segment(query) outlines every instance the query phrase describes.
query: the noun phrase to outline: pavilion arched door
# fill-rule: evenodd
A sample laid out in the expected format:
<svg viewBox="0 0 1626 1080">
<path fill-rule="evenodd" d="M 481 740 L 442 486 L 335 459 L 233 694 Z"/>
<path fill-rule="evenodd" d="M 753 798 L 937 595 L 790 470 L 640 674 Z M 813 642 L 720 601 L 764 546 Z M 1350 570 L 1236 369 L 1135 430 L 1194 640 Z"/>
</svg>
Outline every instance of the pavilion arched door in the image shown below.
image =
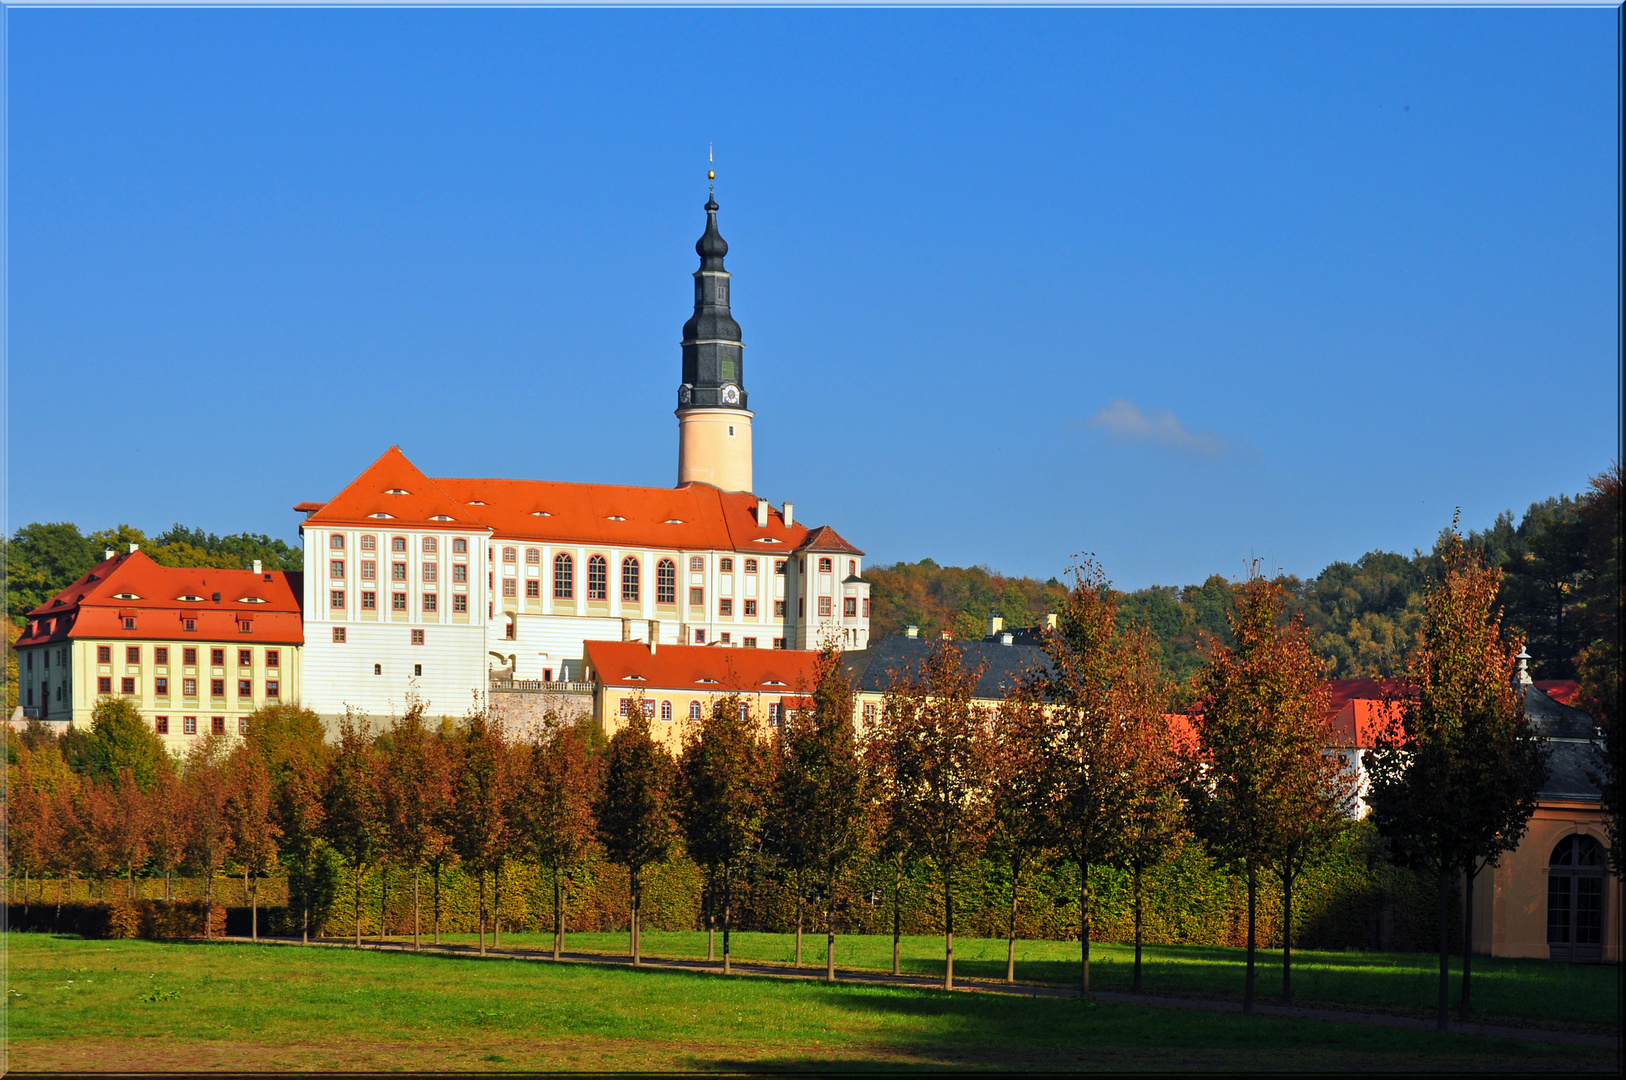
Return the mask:
<svg viewBox="0 0 1626 1080">
<path fill-rule="evenodd" d="M 1580 962 L 1599 962 L 1602 958 L 1604 887 L 1604 850 L 1592 836 L 1573 835 L 1562 839 L 1553 851 L 1549 862 L 1547 936 L 1550 959 Z"/>
</svg>

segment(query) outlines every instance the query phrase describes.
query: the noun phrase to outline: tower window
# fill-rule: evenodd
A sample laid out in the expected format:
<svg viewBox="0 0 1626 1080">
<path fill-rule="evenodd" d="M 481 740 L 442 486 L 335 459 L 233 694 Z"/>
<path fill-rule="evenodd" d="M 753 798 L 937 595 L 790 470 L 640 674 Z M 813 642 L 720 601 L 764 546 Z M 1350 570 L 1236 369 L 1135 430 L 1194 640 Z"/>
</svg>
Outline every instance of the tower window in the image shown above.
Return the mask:
<svg viewBox="0 0 1626 1080">
<path fill-rule="evenodd" d="M 728 434 L 731 438 L 735 436 L 735 429 L 734 425 L 728 425 Z"/>
<path fill-rule="evenodd" d="M 819 572 L 826 573 L 832 572 L 833 566 L 831 558 L 821 557 L 818 563 Z"/>
<path fill-rule="evenodd" d="M 675 604 L 675 585 L 676 573 L 675 562 L 670 559 L 661 559 L 657 565 L 657 594 L 656 601 L 660 604 Z"/>
</svg>

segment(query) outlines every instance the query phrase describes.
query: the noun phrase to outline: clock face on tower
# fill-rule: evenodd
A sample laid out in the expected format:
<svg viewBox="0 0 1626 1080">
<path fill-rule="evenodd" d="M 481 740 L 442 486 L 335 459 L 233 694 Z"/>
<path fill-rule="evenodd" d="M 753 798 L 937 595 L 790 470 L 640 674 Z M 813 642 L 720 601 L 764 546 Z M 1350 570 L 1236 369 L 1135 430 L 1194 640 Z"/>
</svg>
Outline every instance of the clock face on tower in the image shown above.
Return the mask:
<svg viewBox="0 0 1626 1080">
<path fill-rule="evenodd" d="M 737 386 L 730 384 L 723 387 L 722 394 L 722 399 L 724 403 L 732 405 L 738 403 L 740 399 L 740 392 Z"/>
</svg>

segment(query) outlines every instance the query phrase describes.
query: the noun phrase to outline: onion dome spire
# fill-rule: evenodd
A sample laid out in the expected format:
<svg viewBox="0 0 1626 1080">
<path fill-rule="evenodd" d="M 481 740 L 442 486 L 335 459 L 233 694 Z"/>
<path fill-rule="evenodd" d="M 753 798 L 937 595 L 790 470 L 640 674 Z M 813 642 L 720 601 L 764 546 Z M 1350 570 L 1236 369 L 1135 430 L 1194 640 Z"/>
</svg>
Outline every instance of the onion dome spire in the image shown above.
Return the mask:
<svg viewBox="0 0 1626 1080">
<path fill-rule="evenodd" d="M 719 208 L 712 188 L 704 208 L 707 215 L 706 229 L 695 245 L 702 262 L 695 274 L 695 312 L 683 327 L 682 354 L 682 384 L 679 389 L 679 407 L 722 407 L 747 409 L 746 396 L 743 386 L 743 346 L 740 328 L 730 313 L 729 299 L 731 275 L 724 269 L 724 259 L 729 247 L 718 231 L 717 216 Z M 714 180 L 716 172 L 708 170 L 708 180 Z"/>
</svg>

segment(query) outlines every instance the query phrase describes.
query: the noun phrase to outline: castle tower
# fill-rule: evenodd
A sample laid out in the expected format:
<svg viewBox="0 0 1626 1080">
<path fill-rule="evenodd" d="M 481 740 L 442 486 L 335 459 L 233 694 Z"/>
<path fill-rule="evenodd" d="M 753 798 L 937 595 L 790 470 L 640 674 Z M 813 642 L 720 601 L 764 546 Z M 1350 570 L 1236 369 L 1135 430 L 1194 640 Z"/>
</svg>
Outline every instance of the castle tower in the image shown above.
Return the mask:
<svg viewBox="0 0 1626 1080">
<path fill-rule="evenodd" d="M 738 325 L 729 312 L 730 275 L 723 269 L 727 245 L 717 230 L 717 205 L 713 196 L 705 206 L 708 223 L 695 248 L 702 260 L 695 274 L 695 307 L 693 316 L 684 324 L 682 347 L 682 383 L 678 391 L 679 451 L 679 485 L 691 482 L 710 484 L 725 491 L 752 491 L 752 418 L 743 384 L 743 346 Z"/>
</svg>

